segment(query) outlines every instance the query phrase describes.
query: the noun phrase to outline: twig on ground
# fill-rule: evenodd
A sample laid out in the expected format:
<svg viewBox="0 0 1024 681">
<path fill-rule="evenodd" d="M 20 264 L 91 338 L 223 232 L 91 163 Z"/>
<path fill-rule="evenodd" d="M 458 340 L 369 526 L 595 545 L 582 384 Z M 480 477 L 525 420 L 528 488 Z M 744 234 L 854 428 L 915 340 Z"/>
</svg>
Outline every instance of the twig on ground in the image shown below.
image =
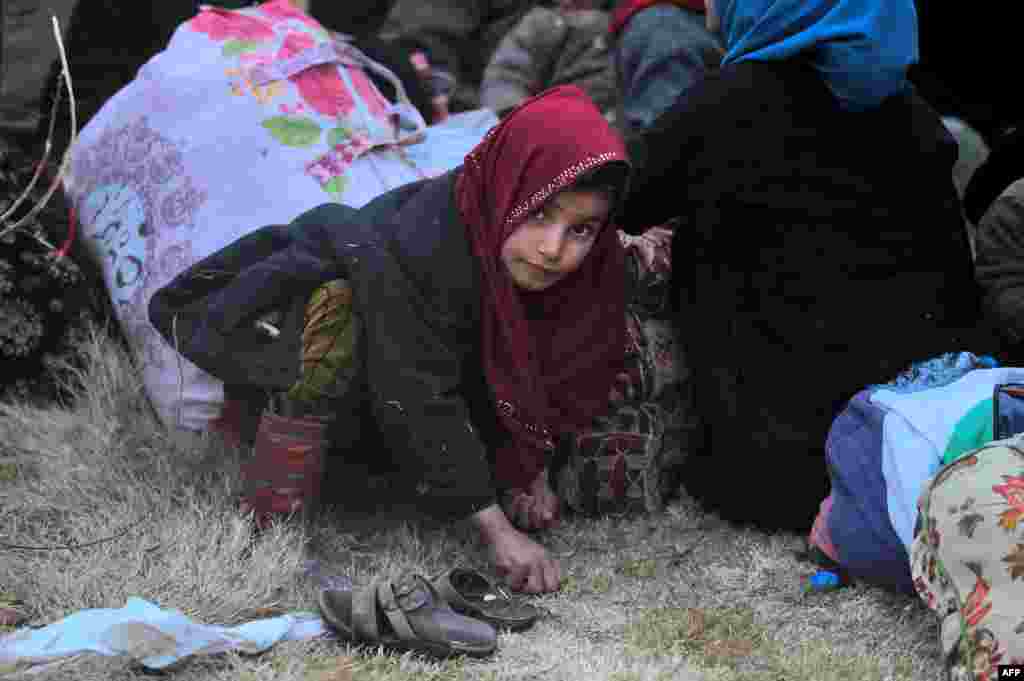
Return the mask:
<svg viewBox="0 0 1024 681">
<path fill-rule="evenodd" d="M 508 677 L 515 678 L 519 678 L 524 677 L 531 678 L 540 678 L 563 664 L 564 660 L 560 660 L 540 670 L 526 670 L 512 673 Z"/>
<path fill-rule="evenodd" d="M 689 546 L 685 549 L 681 551 L 677 551 L 667 556 L 672 563 L 676 563 L 680 562 L 695 551 L 697 547 L 703 543 L 708 536 L 702 532 L 700 536 Z"/>
<path fill-rule="evenodd" d="M 117 533 L 108 537 L 84 543 L 74 543 L 61 545 L 35 546 L 12 544 L 4 542 L 0 542 L 0 549 L 9 550 L 36 551 L 46 552 L 64 550 L 74 550 L 87 548 L 114 541 L 126 535 L 129 531 L 143 522 L 147 518 L 143 517 L 129 524 Z M 160 546 L 145 550 L 148 551 Z"/>
</svg>

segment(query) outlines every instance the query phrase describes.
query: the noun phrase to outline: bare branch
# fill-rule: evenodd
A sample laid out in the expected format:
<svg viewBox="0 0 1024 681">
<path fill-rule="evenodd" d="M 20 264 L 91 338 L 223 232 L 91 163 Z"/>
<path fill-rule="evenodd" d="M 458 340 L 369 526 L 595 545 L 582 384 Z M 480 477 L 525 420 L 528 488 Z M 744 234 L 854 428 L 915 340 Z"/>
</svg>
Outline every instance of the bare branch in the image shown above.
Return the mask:
<svg viewBox="0 0 1024 681">
<path fill-rule="evenodd" d="M 77 136 L 77 110 L 69 64 L 61 33 L 59 22 L 55 15 L 51 15 L 53 29 L 61 62 L 63 80 L 68 93 L 71 124 L 69 144 L 63 155 L 61 163 L 47 191 L 28 213 L 19 220 L 0 231 L 0 236 L 20 228 L 33 219 L 46 205 L 59 186 L 70 161 L 70 155 Z M 10 209 L 0 218 L 0 222 L 7 218 L 25 199 L 37 181 L 48 160 L 52 145 L 52 136 L 54 132 L 57 109 L 60 99 L 59 88 L 51 112 L 50 126 L 44 149 L 44 155 L 29 186 Z M 55 249 L 41 235 L 35 235 L 36 239 L 53 251 Z"/>
</svg>

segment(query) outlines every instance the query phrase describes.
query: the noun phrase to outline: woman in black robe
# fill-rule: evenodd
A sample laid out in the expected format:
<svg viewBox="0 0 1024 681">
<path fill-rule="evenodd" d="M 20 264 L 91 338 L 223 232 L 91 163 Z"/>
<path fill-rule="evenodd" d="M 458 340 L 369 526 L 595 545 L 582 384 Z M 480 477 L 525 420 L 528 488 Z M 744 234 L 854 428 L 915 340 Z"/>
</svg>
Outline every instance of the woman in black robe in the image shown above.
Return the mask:
<svg viewBox="0 0 1024 681">
<path fill-rule="evenodd" d="M 991 352 L 991 335 L 978 326 L 978 298 L 968 242 L 950 172 L 958 151 L 938 116 L 907 84 L 907 68 L 918 58 L 916 17 L 911 0 L 709 0 L 709 23 L 721 33 L 726 51 L 721 70 L 710 74 L 656 122 L 631 152 L 638 169 L 624 213 L 624 227 L 634 230 L 680 216 L 672 250 L 677 323 L 695 375 L 697 409 L 703 420 L 703 443 L 685 475 L 687 490 L 726 517 L 771 528 L 808 529 L 829 484 L 823 453 L 828 428 L 843 404 L 861 388 L 890 379 L 910 363 L 950 351 Z"/>
</svg>

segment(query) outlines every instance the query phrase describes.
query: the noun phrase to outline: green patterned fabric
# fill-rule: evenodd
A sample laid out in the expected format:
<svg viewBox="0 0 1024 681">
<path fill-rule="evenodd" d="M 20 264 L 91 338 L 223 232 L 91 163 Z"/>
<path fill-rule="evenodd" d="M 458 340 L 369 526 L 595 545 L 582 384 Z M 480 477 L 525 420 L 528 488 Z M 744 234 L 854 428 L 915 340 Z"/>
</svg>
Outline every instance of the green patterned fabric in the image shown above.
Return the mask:
<svg viewBox="0 0 1024 681">
<path fill-rule="evenodd" d="M 287 393 L 289 399 L 306 404 L 307 408 L 335 397 L 352 379 L 356 365 L 354 353 L 358 324 L 352 312 L 352 290 L 345 280 L 334 280 L 323 285 L 314 292 L 307 306 L 303 331 L 301 366 L 301 377 Z"/>
</svg>

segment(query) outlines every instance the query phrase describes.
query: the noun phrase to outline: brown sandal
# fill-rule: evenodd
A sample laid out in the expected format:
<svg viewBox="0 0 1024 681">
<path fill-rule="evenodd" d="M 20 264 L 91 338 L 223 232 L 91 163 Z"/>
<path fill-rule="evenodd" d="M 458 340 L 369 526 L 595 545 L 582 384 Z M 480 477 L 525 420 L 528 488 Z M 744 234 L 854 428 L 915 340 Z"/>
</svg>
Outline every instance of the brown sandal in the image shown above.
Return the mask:
<svg viewBox="0 0 1024 681">
<path fill-rule="evenodd" d="M 457 614 L 443 599 L 426 579 L 418 575 L 409 575 L 397 581 L 376 580 L 368 587 L 357 591 L 324 589 L 319 592 L 318 605 L 323 618 L 345 638 L 360 644 L 381 645 L 395 650 L 425 652 L 442 658 L 460 655 L 482 657 L 492 654 L 497 646 L 497 633 L 489 623 Z"/>
<path fill-rule="evenodd" d="M 521 601 L 477 571 L 465 568 L 455 568 L 432 580 L 433 585 L 438 592 L 456 612 L 482 620 L 499 629 L 519 631 L 530 627 L 543 614 L 537 607 Z"/>
</svg>

